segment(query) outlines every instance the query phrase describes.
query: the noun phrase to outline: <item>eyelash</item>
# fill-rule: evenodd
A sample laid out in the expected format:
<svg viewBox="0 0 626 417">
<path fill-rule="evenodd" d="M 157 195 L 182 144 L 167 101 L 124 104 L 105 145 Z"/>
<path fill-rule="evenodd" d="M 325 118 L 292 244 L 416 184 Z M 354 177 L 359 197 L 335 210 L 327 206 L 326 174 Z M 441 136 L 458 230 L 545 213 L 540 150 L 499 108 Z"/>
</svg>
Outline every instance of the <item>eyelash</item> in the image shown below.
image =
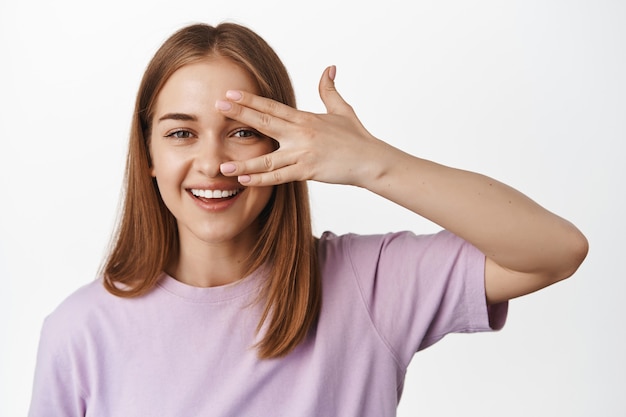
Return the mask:
<svg viewBox="0 0 626 417">
<path fill-rule="evenodd" d="M 166 138 L 170 138 L 178 140 L 184 140 L 193 137 L 193 133 L 188 130 L 183 129 L 179 129 L 165 135 Z M 186 135 L 186 137 L 178 137 L 177 134 L 181 134 L 182 133 Z"/>
<path fill-rule="evenodd" d="M 257 131 L 253 129 L 249 129 L 241 128 L 243 129 L 239 129 L 234 132 L 233 131 L 233 136 L 237 137 L 238 138 L 243 139 L 260 138 L 264 136 Z M 247 136 L 239 136 L 237 135 L 241 133 L 245 133 L 249 135 Z"/>
</svg>

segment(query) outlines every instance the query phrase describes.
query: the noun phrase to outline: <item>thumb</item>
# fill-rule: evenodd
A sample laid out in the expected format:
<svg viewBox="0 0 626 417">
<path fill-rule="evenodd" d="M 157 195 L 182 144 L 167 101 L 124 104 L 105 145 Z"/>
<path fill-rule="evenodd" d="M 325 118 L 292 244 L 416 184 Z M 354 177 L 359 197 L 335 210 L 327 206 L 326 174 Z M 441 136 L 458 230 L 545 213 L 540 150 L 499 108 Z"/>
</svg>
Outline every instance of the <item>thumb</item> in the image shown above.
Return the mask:
<svg viewBox="0 0 626 417">
<path fill-rule="evenodd" d="M 319 85 L 319 93 L 328 113 L 343 114 L 352 113 L 352 108 L 350 107 L 336 90 L 334 81 L 336 73 L 336 67 L 333 65 L 326 68 L 322 75 Z"/>
</svg>

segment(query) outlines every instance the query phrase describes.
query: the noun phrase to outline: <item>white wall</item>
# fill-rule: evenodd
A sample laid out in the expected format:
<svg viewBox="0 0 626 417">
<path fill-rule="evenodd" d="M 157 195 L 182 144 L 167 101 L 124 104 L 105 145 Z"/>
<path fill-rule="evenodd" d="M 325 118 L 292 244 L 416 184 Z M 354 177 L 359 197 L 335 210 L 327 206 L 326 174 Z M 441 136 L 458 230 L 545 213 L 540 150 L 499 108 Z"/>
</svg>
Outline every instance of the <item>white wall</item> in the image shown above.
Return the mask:
<svg viewBox="0 0 626 417">
<path fill-rule="evenodd" d="M 591 253 L 574 278 L 539 293 L 512 302 L 507 327 L 498 334 L 453 335 L 417 356 L 410 368 L 399 416 L 624 416 L 626 412 L 626 316 L 623 236 L 626 232 L 624 141 L 626 126 L 626 3 L 617 1 L 335 1 L 316 1 L 306 5 L 287 0 L 199 1 L 111 1 L 95 3 L 75 0 L 0 2 L 0 304 L 0 416 L 26 414 L 41 320 L 70 292 L 93 279 L 108 242 L 118 201 L 130 115 L 140 76 L 151 55 L 167 36 L 187 23 L 229 20 L 249 25 L 273 45 L 290 70 L 302 109 L 322 111 L 316 84 L 325 65 L 338 65 L 337 86 L 372 133 L 415 155 L 493 176 L 523 191 L 544 206 L 577 224 L 590 239 Z M 439 228 L 360 189 L 312 184 L 316 231 L 328 230 L 364 233 L 409 229 L 426 233 Z"/>
</svg>

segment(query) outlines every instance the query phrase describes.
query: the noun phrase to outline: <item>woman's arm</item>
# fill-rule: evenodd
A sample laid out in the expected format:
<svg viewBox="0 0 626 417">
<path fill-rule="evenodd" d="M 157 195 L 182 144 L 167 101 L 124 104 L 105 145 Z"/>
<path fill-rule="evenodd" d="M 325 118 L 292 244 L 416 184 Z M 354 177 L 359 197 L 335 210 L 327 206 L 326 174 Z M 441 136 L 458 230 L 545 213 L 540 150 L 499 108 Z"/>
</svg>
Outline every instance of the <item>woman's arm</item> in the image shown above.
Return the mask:
<svg viewBox="0 0 626 417">
<path fill-rule="evenodd" d="M 351 107 L 343 100 L 334 87 L 334 66 L 324 72 L 320 84 L 320 95 L 327 109 L 328 114 L 315 114 L 299 111 L 271 100 L 244 92 L 228 91 L 226 101 L 217 102 L 217 108 L 227 116 L 240 121 L 277 140 L 281 147 L 271 154 L 245 161 L 234 161 L 221 165 L 224 175 L 238 176 L 241 183 L 248 186 L 277 184 L 297 180 L 309 180 L 358 186 L 367 189 L 436 223 L 473 244 L 486 255 L 485 283 L 488 302 L 495 303 L 533 292 L 572 275 L 586 256 L 588 245 L 586 239 L 575 226 L 545 209 L 518 191 L 491 178 L 472 172 L 451 168 L 410 155 L 372 136 L 362 125 Z"/>
</svg>

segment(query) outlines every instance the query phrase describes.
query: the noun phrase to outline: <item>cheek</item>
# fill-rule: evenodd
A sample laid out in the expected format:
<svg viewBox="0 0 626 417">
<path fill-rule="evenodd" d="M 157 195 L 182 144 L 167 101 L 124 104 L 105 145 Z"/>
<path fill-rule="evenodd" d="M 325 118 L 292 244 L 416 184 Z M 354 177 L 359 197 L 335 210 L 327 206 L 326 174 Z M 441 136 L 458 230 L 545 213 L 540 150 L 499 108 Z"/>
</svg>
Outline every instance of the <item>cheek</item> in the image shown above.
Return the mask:
<svg viewBox="0 0 626 417">
<path fill-rule="evenodd" d="M 249 188 L 248 191 L 253 191 L 254 193 L 251 199 L 248 200 L 249 204 L 248 208 L 252 214 L 254 212 L 254 217 L 257 218 L 269 202 L 273 193 L 273 187 L 257 187 Z"/>
<path fill-rule="evenodd" d="M 151 161 L 152 164 L 151 171 L 153 177 L 173 176 L 185 166 L 185 157 L 176 152 L 158 146 L 150 147 Z"/>
<path fill-rule="evenodd" d="M 268 154 L 278 149 L 279 146 L 277 142 L 272 139 L 267 139 L 253 148 L 254 149 L 249 149 L 246 156 L 249 158 L 256 157 Z"/>
</svg>

